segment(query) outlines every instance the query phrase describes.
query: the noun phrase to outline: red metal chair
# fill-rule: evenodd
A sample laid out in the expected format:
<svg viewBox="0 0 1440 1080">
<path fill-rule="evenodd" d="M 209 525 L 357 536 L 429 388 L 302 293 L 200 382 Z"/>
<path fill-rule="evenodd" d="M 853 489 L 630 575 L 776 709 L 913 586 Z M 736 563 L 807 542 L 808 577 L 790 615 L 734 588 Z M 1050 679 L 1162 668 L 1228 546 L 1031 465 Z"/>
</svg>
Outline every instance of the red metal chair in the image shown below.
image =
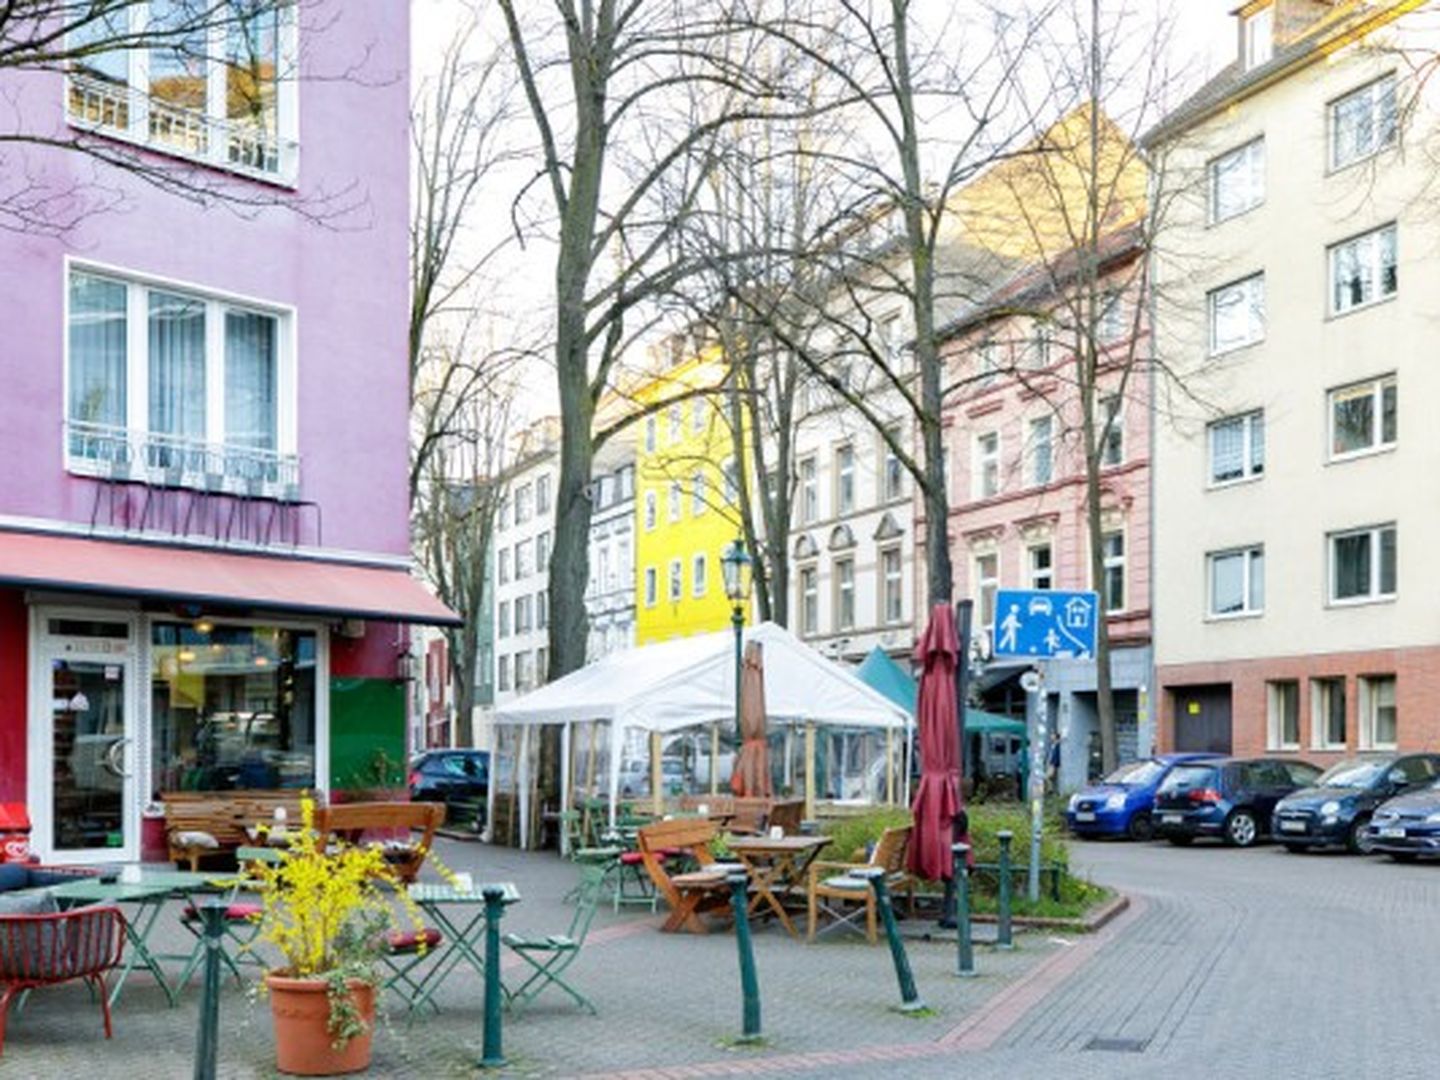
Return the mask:
<svg viewBox="0 0 1440 1080">
<path fill-rule="evenodd" d="M 105 974 L 120 963 L 125 935 L 125 919 L 117 907 L 95 906 L 54 914 L 0 916 L 0 1054 L 3 1054 L 6 1021 L 11 1001 L 28 990 L 79 979 L 93 985 L 103 1012 L 106 1039 L 113 1035 Z"/>
</svg>

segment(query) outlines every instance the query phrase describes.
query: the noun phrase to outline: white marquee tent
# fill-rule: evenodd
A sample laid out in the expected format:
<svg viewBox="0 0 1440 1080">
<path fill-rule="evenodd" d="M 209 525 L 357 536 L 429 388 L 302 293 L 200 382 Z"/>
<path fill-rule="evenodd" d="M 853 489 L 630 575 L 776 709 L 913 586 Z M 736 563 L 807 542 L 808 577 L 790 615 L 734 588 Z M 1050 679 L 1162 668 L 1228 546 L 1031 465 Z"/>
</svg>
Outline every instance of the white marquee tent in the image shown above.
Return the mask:
<svg viewBox="0 0 1440 1080">
<path fill-rule="evenodd" d="M 609 787 L 611 818 L 618 802 L 622 753 L 626 731 L 668 732 L 733 719 L 735 712 L 734 633 L 724 631 L 630 649 L 611 655 L 496 709 L 495 723 L 527 728 L 562 724 L 567 748 L 571 724 L 608 721 L 611 741 Z M 851 728 L 908 731 L 912 719 L 907 712 L 861 681 L 850 669 L 828 659 L 773 622 L 745 629 L 744 640 L 763 644 L 766 713 L 769 723 L 802 722 Z M 570 777 L 564 768 L 562 796 L 568 806 Z"/>
</svg>

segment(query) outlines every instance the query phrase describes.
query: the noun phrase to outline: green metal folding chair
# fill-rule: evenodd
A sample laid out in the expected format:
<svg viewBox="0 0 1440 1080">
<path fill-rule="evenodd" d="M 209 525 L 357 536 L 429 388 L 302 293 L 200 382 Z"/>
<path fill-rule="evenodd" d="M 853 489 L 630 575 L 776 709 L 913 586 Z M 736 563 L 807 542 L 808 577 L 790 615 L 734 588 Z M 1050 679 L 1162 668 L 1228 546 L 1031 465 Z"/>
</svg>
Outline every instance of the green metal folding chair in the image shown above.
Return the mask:
<svg viewBox="0 0 1440 1080">
<path fill-rule="evenodd" d="M 595 914 L 605 876 L 604 867 L 586 865 L 581 868 L 582 877 L 578 892 L 576 909 L 566 934 L 533 937 L 517 934 L 505 934 L 502 939 L 505 945 L 533 969 L 526 980 L 509 994 L 509 1003 L 516 1006 L 528 1004 L 552 984 L 564 991 L 581 1007 L 593 1014 L 598 1012 L 592 1002 L 563 978 L 563 973 L 579 956 Z"/>
<path fill-rule="evenodd" d="M 392 992 L 406 1003 L 410 1020 L 414 1020 L 414 1015 L 422 1000 L 435 1012 L 439 1013 L 439 1006 L 430 998 L 423 996 L 423 978 L 416 978 L 415 970 L 427 960 L 434 957 L 442 942 L 442 936 L 438 930 L 429 927 L 418 930 L 390 930 L 385 934 L 379 959 L 391 974 L 383 981 L 383 988 Z"/>
</svg>

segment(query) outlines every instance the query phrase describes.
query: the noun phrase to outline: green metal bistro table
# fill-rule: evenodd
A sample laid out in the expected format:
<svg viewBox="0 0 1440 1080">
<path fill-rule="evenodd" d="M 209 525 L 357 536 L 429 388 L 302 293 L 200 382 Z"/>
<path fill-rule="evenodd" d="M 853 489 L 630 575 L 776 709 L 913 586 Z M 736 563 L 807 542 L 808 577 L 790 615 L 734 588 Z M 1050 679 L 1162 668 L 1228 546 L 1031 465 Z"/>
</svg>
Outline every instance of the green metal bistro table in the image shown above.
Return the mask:
<svg viewBox="0 0 1440 1080">
<path fill-rule="evenodd" d="M 481 952 L 486 924 L 484 890 L 499 888 L 504 893 L 502 901 L 507 908 L 522 899 L 518 890 L 512 882 L 475 883 L 469 890 L 458 889 L 448 884 L 416 883 L 409 886 L 408 893 L 411 899 L 440 929 L 444 938 L 441 956 L 421 979 L 410 1006 L 412 1013 L 429 1003 L 444 982 L 462 961 L 468 962 L 484 983 L 485 967 Z M 447 915 L 447 908 L 474 908 L 474 914 L 465 922 L 465 914 Z"/>
<path fill-rule="evenodd" d="M 191 904 L 197 894 L 235 893 L 244 883 L 244 879 L 209 873 L 146 870 L 138 882 L 104 882 L 93 879 L 77 880 L 52 887 L 50 892 L 62 910 L 93 903 L 134 905 L 134 917 L 125 919 L 125 930 L 129 946 L 119 975 L 110 992 L 110 1005 L 114 1005 L 127 978 L 137 967 L 148 971 L 159 984 L 171 1006 L 176 1005 L 178 990 L 165 976 L 159 961 L 169 959 L 185 960 L 187 974 L 193 970 L 194 951 L 188 954 L 156 954 L 150 950 L 149 941 L 161 912 L 169 899 L 176 898 Z"/>
</svg>

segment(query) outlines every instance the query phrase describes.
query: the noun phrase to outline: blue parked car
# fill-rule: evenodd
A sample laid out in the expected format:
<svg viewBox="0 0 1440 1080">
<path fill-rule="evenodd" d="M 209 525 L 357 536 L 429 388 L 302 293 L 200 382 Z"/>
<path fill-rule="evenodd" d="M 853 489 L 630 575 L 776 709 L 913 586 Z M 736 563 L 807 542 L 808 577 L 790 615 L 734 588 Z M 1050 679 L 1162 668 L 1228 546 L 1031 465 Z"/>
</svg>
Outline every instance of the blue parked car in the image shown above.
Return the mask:
<svg viewBox="0 0 1440 1080">
<path fill-rule="evenodd" d="M 1159 788 L 1154 801 L 1155 832 L 1175 846 L 1186 846 L 1199 836 L 1214 836 L 1231 846 L 1248 847 L 1272 832 L 1274 810 L 1280 800 L 1298 790 L 1312 786 L 1323 771 L 1308 762 L 1282 758 L 1233 759 L 1188 763 L 1174 769 Z"/>
<path fill-rule="evenodd" d="M 1138 841 L 1149 840 L 1153 835 L 1152 805 L 1156 792 L 1174 767 L 1187 762 L 1211 759 L 1221 756 L 1213 753 L 1170 753 L 1135 761 L 1119 767 L 1101 782 L 1083 789 L 1071 797 L 1066 814 L 1067 824 L 1071 832 L 1080 837 L 1125 836 Z"/>
</svg>

